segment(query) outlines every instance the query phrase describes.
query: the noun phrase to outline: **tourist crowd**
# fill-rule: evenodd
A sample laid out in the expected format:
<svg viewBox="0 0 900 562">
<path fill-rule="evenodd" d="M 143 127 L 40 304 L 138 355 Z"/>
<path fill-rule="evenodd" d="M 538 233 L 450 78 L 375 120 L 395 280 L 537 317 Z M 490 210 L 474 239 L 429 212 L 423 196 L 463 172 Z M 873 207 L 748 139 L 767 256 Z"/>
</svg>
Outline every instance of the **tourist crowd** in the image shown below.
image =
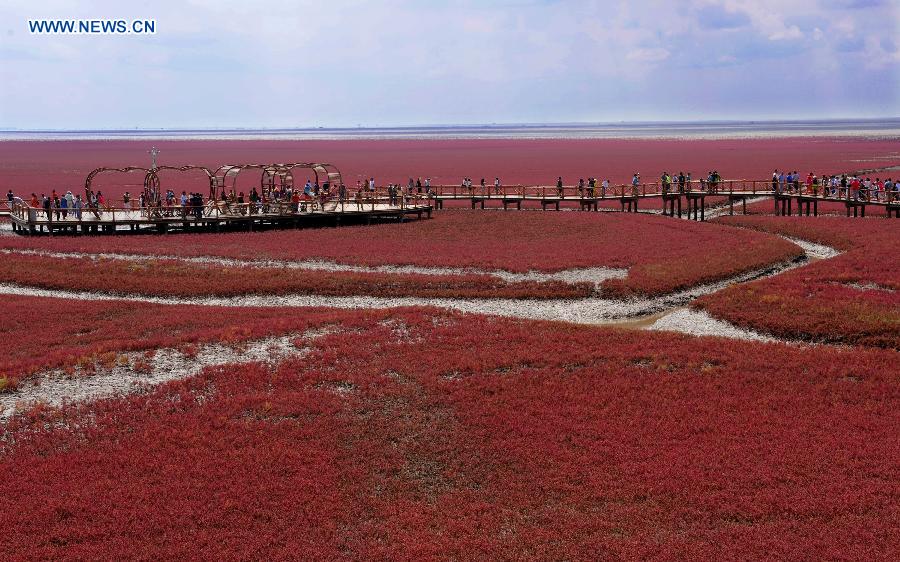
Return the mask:
<svg viewBox="0 0 900 562">
<path fill-rule="evenodd" d="M 217 207 L 220 211 L 241 214 L 303 212 L 317 208 L 324 210 L 328 202 L 338 205 L 352 200 L 343 182 L 336 189 L 327 181 L 321 184 L 307 180 L 302 189 L 290 186 L 274 185 L 262 190 L 253 187 L 246 196 L 243 191 L 227 190 L 223 187 L 217 200 L 205 201 L 202 193 L 182 191 L 178 196 L 173 189 L 164 190 L 146 188 L 134 199 L 128 191 L 123 196 L 121 210 L 139 212 L 142 217 L 177 217 L 202 219 L 205 210 Z M 870 202 L 900 202 L 900 180 L 874 178 L 844 174 L 825 174 L 818 176 L 810 172 L 804 177 L 797 172 L 775 169 L 771 178 L 771 191 L 780 194 L 807 195 Z M 54 188 L 49 195 L 32 193 L 30 199 L 23 201 L 34 213 L 41 212 L 50 220 L 81 219 L 85 210 L 95 214 L 112 207 L 101 192 L 88 189 L 84 197 L 71 191 L 60 194 Z M 661 174 L 658 185 L 662 194 L 698 191 L 715 194 L 723 188 L 723 178 L 713 169 L 698 180 L 693 179 L 691 173 Z M 639 173 L 633 173 L 630 185 L 614 186 L 608 178 L 601 181 L 594 177 L 579 178 L 574 186 L 579 198 L 621 196 L 641 194 L 643 184 Z M 407 184 L 389 183 L 382 192 L 391 206 L 409 205 L 412 200 L 435 195 L 431 177 L 408 180 Z M 483 177 L 477 184 L 469 177 L 464 177 L 460 186 L 467 195 L 507 195 L 499 176 L 490 183 Z M 352 198 L 357 210 L 362 210 L 366 202 L 376 202 L 379 198 L 374 177 L 357 180 L 356 191 Z M 561 175 L 555 181 L 555 196 L 565 198 L 566 186 Z M 17 198 L 11 189 L 6 194 L 10 209 Z"/>
<path fill-rule="evenodd" d="M 843 174 L 839 175 L 824 174 L 820 177 L 810 172 L 804 179 L 797 171 L 788 172 L 776 170 L 773 171 L 771 182 L 772 190 L 777 193 L 796 194 L 804 194 L 861 201 L 878 202 L 891 202 L 900 200 L 900 182 L 895 182 L 890 178 L 882 179 Z"/>
</svg>

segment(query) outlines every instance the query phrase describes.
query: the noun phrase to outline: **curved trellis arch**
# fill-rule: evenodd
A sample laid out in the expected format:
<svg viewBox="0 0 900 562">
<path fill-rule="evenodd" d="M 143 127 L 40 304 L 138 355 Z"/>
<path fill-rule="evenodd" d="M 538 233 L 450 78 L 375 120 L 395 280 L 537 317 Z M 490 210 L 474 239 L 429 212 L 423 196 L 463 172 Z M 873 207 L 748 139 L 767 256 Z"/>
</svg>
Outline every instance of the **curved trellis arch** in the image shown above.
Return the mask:
<svg viewBox="0 0 900 562">
<path fill-rule="evenodd" d="M 94 178 L 99 174 L 119 172 L 120 173 L 143 172 L 144 174 L 143 185 L 144 189 L 148 190 L 154 199 L 158 199 L 160 195 L 159 193 L 160 183 L 158 172 L 165 170 L 184 172 L 198 170 L 205 172 L 209 181 L 210 186 L 214 185 L 212 172 L 207 168 L 203 166 L 189 165 L 183 166 L 159 166 L 155 168 L 149 168 L 134 166 L 130 166 L 121 168 L 107 167 L 96 168 L 88 174 L 85 180 L 85 190 L 86 196 L 91 189 Z"/>
<path fill-rule="evenodd" d="M 294 170 L 298 168 L 311 170 L 314 174 L 316 183 L 323 183 L 327 181 L 331 185 L 340 186 L 343 182 L 341 174 L 337 167 L 330 163 L 299 162 L 295 163 L 255 164 L 228 164 L 222 166 L 212 173 L 210 189 L 210 199 L 218 201 L 221 189 L 236 186 L 237 177 L 245 170 L 254 169 L 261 170 L 260 183 L 260 190 L 267 198 L 271 196 L 276 186 L 283 188 L 293 188 Z"/>
</svg>

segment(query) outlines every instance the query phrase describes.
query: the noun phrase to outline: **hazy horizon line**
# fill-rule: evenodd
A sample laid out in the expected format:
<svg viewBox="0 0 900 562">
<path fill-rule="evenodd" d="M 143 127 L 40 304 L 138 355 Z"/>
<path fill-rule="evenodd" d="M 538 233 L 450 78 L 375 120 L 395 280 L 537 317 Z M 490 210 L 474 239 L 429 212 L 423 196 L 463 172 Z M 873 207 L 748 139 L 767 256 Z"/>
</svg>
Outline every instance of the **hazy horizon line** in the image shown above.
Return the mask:
<svg viewBox="0 0 900 562">
<path fill-rule="evenodd" d="M 73 133 L 86 132 L 181 131 L 191 132 L 214 131 L 331 131 L 449 129 L 470 128 L 487 129 L 506 128 L 591 127 L 604 126 L 609 127 L 658 125 L 662 126 L 695 125 L 741 125 L 859 123 L 900 122 L 900 116 L 885 116 L 881 117 L 844 117 L 781 119 L 775 118 L 753 119 L 656 120 L 589 121 L 557 122 L 503 122 L 481 123 L 427 123 L 407 125 L 373 125 L 339 126 L 321 125 L 277 127 L 273 126 L 252 126 L 142 127 L 70 128 L 21 128 L 0 126 L 0 132 L 11 132 L 24 133 L 69 132 Z"/>
</svg>

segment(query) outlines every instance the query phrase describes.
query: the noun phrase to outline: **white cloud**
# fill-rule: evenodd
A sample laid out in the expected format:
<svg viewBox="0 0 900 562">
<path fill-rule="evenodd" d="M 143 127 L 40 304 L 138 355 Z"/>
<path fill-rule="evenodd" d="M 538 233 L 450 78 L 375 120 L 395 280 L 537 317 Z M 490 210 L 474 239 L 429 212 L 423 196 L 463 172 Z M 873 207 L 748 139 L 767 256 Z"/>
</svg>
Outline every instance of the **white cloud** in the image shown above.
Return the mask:
<svg viewBox="0 0 900 562">
<path fill-rule="evenodd" d="M 670 52 L 665 48 L 658 47 L 654 48 L 642 48 L 633 50 L 627 53 L 626 58 L 628 60 L 646 63 L 654 63 L 661 62 L 669 58 Z"/>
<path fill-rule="evenodd" d="M 782 24 L 779 29 L 768 34 L 767 38 L 774 41 L 781 40 L 798 39 L 804 36 L 803 35 L 798 26 L 794 25 L 789 26 L 785 26 Z"/>
</svg>

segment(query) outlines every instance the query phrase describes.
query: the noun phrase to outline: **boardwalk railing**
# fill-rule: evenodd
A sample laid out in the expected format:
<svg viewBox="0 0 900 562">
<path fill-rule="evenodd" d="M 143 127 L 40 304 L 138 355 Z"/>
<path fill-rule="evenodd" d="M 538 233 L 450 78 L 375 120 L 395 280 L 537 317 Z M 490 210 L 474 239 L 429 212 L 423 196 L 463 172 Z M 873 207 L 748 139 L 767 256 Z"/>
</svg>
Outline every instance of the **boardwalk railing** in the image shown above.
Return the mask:
<svg viewBox="0 0 900 562">
<path fill-rule="evenodd" d="M 384 217 L 403 218 L 411 214 L 419 217 L 431 214 L 431 201 L 425 197 L 389 197 L 374 193 L 368 193 L 360 198 L 308 198 L 297 201 L 242 202 L 230 201 L 210 201 L 200 205 L 156 205 L 143 208 L 136 204 L 104 205 L 97 207 L 52 207 L 33 206 L 18 198 L 14 200 L 10 214 L 15 232 L 34 233 L 45 229 L 51 233 L 55 230 L 91 232 L 98 231 L 115 232 L 117 226 L 129 227 L 133 230 L 148 226 L 165 231 L 168 226 L 188 228 L 219 227 L 219 225 L 242 224 L 252 229 L 255 222 L 299 225 L 297 219 L 330 218 L 340 223 L 340 216 L 377 218 Z"/>
<path fill-rule="evenodd" d="M 682 184 L 676 181 L 666 185 L 659 182 L 611 185 L 606 188 L 599 184 L 592 188 L 587 185 L 565 185 L 561 187 L 554 185 L 474 185 L 470 187 L 459 185 L 431 185 L 432 194 L 443 199 L 461 199 L 482 198 L 499 199 L 508 198 L 535 199 L 583 199 L 587 198 L 612 199 L 627 197 L 659 197 L 666 195 L 697 193 L 726 196 L 732 195 L 745 196 L 799 195 L 827 199 L 847 199 L 878 203 L 890 203 L 900 199 L 900 194 L 896 190 L 888 192 L 880 191 L 874 200 L 866 190 L 859 190 L 856 195 L 847 188 L 838 187 L 833 191 L 831 187 L 821 185 L 810 188 L 801 182 L 798 187 L 787 183 L 774 183 L 770 180 L 752 180 L 739 179 L 714 182 L 703 180 L 692 180 Z"/>
<path fill-rule="evenodd" d="M 72 222 L 98 220 L 113 222 L 150 219 L 187 219 L 194 220 L 244 217 L 257 215 L 278 216 L 290 216 L 300 214 L 331 213 L 350 213 L 369 210 L 418 208 L 429 205 L 429 198 L 423 195 L 390 197 L 376 192 L 363 194 L 362 198 L 304 199 L 297 201 L 246 202 L 224 201 L 209 201 L 200 206 L 193 205 L 167 204 L 140 207 L 136 203 L 117 206 L 105 204 L 95 207 L 88 206 L 74 207 L 52 207 L 32 206 L 21 200 L 15 200 L 10 211 L 10 215 L 22 221 L 67 221 Z"/>
</svg>

